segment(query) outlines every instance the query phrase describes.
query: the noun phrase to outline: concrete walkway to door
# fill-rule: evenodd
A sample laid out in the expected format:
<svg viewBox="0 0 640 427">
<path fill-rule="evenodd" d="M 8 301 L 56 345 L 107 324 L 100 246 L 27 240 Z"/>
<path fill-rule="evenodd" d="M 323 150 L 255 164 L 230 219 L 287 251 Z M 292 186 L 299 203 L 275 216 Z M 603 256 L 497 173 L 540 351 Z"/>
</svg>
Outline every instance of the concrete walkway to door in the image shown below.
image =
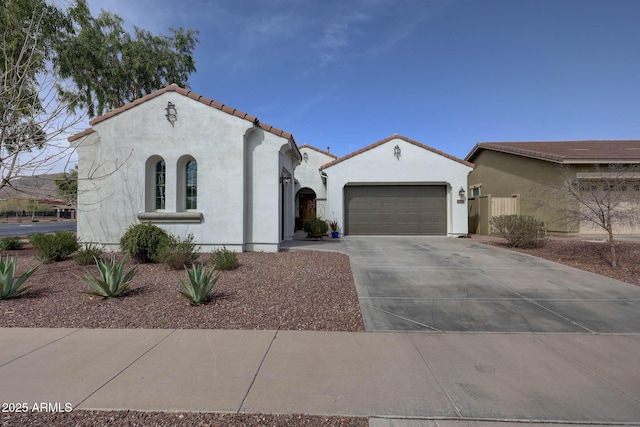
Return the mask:
<svg viewBox="0 0 640 427">
<path fill-rule="evenodd" d="M 531 256 L 479 243 L 471 239 L 428 237 L 349 237 L 343 240 L 344 251 L 349 255 L 367 331 L 525 332 L 572 333 L 640 333 L 640 287 L 618 281 Z"/>
</svg>

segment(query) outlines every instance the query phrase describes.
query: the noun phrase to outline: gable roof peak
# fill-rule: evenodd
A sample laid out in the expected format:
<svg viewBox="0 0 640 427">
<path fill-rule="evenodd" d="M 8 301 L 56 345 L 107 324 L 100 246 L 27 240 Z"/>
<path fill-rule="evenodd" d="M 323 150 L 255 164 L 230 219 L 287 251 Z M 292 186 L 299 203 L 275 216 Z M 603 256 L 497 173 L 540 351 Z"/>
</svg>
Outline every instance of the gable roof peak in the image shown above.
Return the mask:
<svg viewBox="0 0 640 427">
<path fill-rule="evenodd" d="M 331 157 L 335 159 L 338 159 L 338 156 L 329 152 L 330 151 L 326 151 L 313 146 L 306 143 L 299 147 L 299 149 L 306 148 L 316 151 L 320 153 Z"/>
<path fill-rule="evenodd" d="M 298 149 L 292 134 L 279 129 L 267 124 L 260 122 L 257 117 L 248 114 L 241 111 L 198 94 L 188 89 L 183 88 L 174 83 L 155 91 L 140 98 L 134 100 L 120 107 L 110 111 L 89 121 L 90 127 L 133 108 L 143 103 L 160 96 L 168 92 L 175 92 L 201 103 L 242 119 L 252 122 L 254 126 L 280 137 L 291 140 L 296 149 Z M 77 139 L 91 132 L 93 128 L 89 128 L 82 132 L 69 137 L 69 142 Z"/>
<path fill-rule="evenodd" d="M 348 154 L 322 166 L 320 169 L 325 169 L 343 161 L 363 153 L 395 139 L 400 139 L 406 142 L 457 162 L 469 167 L 473 167 L 475 166 L 471 163 L 421 143 L 399 134 L 396 133 L 379 141 Z"/>
</svg>

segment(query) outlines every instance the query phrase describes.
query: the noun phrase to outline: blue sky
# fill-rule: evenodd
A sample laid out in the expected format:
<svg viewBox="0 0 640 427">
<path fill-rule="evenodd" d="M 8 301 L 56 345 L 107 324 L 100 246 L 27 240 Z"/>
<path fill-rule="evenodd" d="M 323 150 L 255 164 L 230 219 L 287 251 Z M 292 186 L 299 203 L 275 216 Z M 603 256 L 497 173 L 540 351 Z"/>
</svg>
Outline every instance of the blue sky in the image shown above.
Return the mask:
<svg viewBox="0 0 640 427">
<path fill-rule="evenodd" d="M 103 8 L 124 17 L 126 25 L 134 25 L 159 33 L 173 26 L 199 29 L 201 42 L 195 52 L 197 72 L 189 80 L 193 91 L 258 117 L 261 121 L 292 133 L 298 145 L 309 144 L 341 156 L 397 133 L 462 158 L 480 141 L 520 141 L 594 139 L 640 139 L 640 0 L 212 0 L 88 0 L 94 14 Z"/>
</svg>

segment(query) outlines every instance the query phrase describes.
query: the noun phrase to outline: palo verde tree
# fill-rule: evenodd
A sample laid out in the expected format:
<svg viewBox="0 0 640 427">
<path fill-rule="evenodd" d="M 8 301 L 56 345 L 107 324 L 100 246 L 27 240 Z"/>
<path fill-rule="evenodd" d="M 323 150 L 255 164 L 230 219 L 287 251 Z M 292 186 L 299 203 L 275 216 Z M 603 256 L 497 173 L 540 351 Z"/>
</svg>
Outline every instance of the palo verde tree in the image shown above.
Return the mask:
<svg viewBox="0 0 640 427">
<path fill-rule="evenodd" d="M 573 168 L 562 166 L 560 168 L 562 178 L 554 184 L 544 184 L 541 207 L 548 212 L 552 212 L 559 222 L 563 222 L 575 229 L 586 228 L 605 231 L 608 237 L 610 256 L 610 263 L 613 268 L 617 268 L 618 260 L 615 243 L 615 235 L 636 226 L 640 225 L 640 165 L 618 164 L 613 163 L 608 165 L 595 165 L 591 169 L 578 172 Z"/>
</svg>

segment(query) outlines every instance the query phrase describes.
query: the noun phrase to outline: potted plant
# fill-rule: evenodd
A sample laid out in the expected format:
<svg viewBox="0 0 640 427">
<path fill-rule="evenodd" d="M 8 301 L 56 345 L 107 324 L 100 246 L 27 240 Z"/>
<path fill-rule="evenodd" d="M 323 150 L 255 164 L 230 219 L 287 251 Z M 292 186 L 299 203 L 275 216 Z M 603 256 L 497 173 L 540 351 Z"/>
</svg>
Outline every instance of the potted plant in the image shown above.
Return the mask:
<svg viewBox="0 0 640 427">
<path fill-rule="evenodd" d="M 321 238 L 328 232 L 328 227 L 327 222 L 317 217 L 313 217 L 305 220 L 303 228 L 306 233 L 307 233 L 307 237 L 314 238 Z"/>
<path fill-rule="evenodd" d="M 339 237 L 339 233 L 338 228 L 339 230 L 338 222 L 335 220 L 334 220 L 329 223 L 329 225 L 332 230 L 332 236 L 333 238 L 337 238 Z"/>
</svg>

